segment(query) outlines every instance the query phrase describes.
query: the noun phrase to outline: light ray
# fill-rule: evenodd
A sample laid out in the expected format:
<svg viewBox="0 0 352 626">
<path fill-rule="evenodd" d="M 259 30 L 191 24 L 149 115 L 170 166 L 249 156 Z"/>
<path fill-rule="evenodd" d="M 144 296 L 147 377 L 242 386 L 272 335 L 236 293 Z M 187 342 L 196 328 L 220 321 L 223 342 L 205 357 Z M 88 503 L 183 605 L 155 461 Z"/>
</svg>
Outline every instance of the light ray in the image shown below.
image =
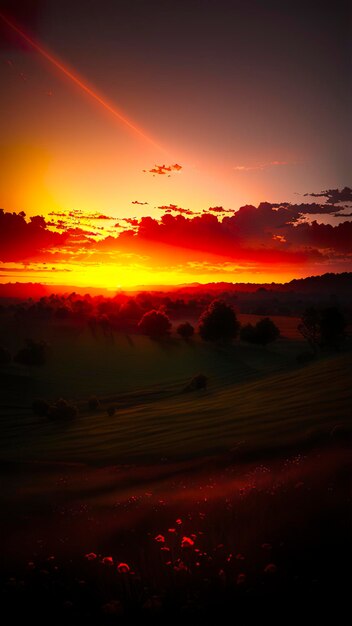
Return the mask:
<svg viewBox="0 0 352 626">
<path fill-rule="evenodd" d="M 168 155 L 167 151 L 117 109 L 114 105 L 110 103 L 95 90 L 88 85 L 85 80 L 80 77 L 50 53 L 40 44 L 30 37 L 11 20 L 0 11 L 0 17 L 7 26 L 15 32 L 27 43 L 49 62 L 64 74 L 68 78 L 79 87 L 94 100 L 117 119 L 150 144 L 163 153 Z"/>
</svg>

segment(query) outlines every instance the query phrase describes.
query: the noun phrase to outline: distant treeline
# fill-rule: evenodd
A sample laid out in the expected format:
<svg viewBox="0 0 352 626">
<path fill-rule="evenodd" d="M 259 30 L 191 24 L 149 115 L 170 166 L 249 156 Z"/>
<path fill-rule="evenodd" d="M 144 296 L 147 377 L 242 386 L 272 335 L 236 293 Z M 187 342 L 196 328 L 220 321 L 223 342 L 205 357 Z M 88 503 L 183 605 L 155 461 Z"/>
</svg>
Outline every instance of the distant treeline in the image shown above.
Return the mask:
<svg viewBox="0 0 352 626">
<path fill-rule="evenodd" d="M 41 287 L 44 291 L 50 288 L 39 285 L 23 284 L 0 285 L 0 313 L 30 320 L 39 319 L 56 320 L 62 323 L 69 320 L 79 323 L 90 319 L 107 317 L 113 326 L 125 330 L 132 329 L 145 313 L 152 310 L 161 310 L 173 321 L 198 319 L 202 312 L 215 298 L 219 298 L 232 305 L 237 313 L 242 313 L 266 316 L 270 315 L 299 316 L 309 307 L 342 306 L 349 321 L 352 316 L 352 272 L 342 274 L 330 274 L 298 280 L 282 285 L 275 284 L 267 285 L 238 285 L 230 283 L 218 283 L 203 285 L 190 285 L 167 291 L 142 291 L 133 295 L 120 291 L 111 297 L 89 293 L 83 295 L 74 291 L 70 293 L 42 294 Z M 38 286 L 40 295 L 35 297 L 36 290 Z M 24 294 L 21 298 L 19 292 Z"/>
</svg>

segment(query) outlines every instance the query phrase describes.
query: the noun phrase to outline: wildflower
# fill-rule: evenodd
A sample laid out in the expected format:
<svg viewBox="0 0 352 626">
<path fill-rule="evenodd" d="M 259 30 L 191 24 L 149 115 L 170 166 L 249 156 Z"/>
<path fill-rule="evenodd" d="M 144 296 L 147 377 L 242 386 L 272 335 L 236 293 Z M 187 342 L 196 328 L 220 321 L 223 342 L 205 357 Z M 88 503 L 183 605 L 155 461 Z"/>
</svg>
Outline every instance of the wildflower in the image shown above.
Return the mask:
<svg viewBox="0 0 352 626">
<path fill-rule="evenodd" d="M 105 565 L 109 565 L 109 566 L 113 565 L 113 558 L 111 556 L 107 556 L 102 559 L 102 563 Z"/>
<path fill-rule="evenodd" d="M 194 541 L 189 537 L 184 536 L 181 543 L 181 547 L 184 548 L 192 547 L 194 545 Z"/>
<path fill-rule="evenodd" d="M 275 564 L 271 563 L 265 567 L 264 572 L 267 574 L 272 574 L 276 573 L 277 569 L 277 566 Z"/>
<path fill-rule="evenodd" d="M 128 564 L 126 563 L 122 563 L 121 561 L 117 567 L 117 571 L 122 574 L 131 572 L 130 571 L 130 568 Z"/>
</svg>

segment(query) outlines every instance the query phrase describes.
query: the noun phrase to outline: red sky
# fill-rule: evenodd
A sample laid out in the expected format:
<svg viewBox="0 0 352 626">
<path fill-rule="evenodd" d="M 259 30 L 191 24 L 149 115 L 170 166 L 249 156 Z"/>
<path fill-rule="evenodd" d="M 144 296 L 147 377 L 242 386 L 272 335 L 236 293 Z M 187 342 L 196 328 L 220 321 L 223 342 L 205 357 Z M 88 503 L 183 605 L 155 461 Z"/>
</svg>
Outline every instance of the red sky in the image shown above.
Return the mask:
<svg viewBox="0 0 352 626">
<path fill-rule="evenodd" d="M 14 280 L 107 287 L 222 280 L 264 282 L 351 269 L 351 193 L 329 193 L 347 186 L 350 140 L 348 89 L 348 34 L 345 2 L 337 8 L 288 3 L 232 2 L 146 2 L 115 3 L 108 0 L 70 3 L 50 0 L 14 2 L 0 1 L 0 8 L 12 23 L 1 23 L 0 70 L 1 97 L 0 204 L 5 212 L 0 219 L 0 282 Z"/>
</svg>

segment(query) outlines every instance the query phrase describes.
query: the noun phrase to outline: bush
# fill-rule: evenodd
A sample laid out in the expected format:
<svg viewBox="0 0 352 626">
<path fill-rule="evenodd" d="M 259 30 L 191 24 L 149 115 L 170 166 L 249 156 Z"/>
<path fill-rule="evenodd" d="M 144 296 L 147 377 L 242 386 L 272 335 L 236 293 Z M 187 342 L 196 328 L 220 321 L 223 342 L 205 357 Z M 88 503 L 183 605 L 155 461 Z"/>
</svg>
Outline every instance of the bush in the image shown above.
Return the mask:
<svg viewBox="0 0 352 626">
<path fill-rule="evenodd" d="M 338 306 L 331 306 L 319 310 L 314 307 L 310 307 L 305 310 L 302 316 L 300 324 L 298 326 L 299 331 L 307 341 L 314 353 L 320 348 L 334 350 L 339 349 L 346 336 L 345 332 L 347 324 L 344 314 Z"/>
<path fill-rule="evenodd" d="M 197 374 L 199 375 L 194 376 L 187 386 L 185 387 L 184 391 L 188 392 L 190 391 L 194 391 L 202 389 L 207 389 L 208 381 L 208 377 L 202 374 Z"/>
<path fill-rule="evenodd" d="M 50 406 L 48 414 L 49 417 L 55 419 L 70 419 L 75 417 L 78 415 L 78 411 L 76 407 L 63 399 L 59 399 L 54 405 Z"/>
<path fill-rule="evenodd" d="M 99 409 L 100 405 L 99 399 L 95 396 L 91 396 L 88 401 L 88 407 L 91 411 Z"/>
<path fill-rule="evenodd" d="M 251 323 L 246 325 L 241 329 L 240 336 L 241 340 L 250 343 L 264 346 L 275 341 L 279 337 L 280 333 L 278 328 L 273 321 L 269 318 L 264 318 L 257 322 L 257 323 L 254 327 Z"/>
<path fill-rule="evenodd" d="M 176 332 L 184 339 L 188 339 L 194 335 L 194 327 L 188 322 L 184 322 L 186 323 L 182 323 L 177 327 Z"/>
<path fill-rule="evenodd" d="M 222 300 L 214 300 L 205 310 L 202 314 L 199 321 L 199 333 L 202 339 L 206 341 L 228 341 L 235 338 L 238 334 L 240 326 L 233 307 L 227 304 Z"/>
<path fill-rule="evenodd" d="M 16 354 L 14 361 L 18 363 L 23 365 L 30 366 L 41 366 L 45 364 L 50 353 L 49 346 L 43 341 L 36 342 L 30 339 L 28 339 L 26 343 L 28 344 Z"/>
<path fill-rule="evenodd" d="M 151 337 L 158 337 L 167 335 L 171 329 L 171 323 L 167 315 L 160 311 L 153 310 L 144 314 L 139 323 L 138 326 L 142 333 Z"/>
</svg>

